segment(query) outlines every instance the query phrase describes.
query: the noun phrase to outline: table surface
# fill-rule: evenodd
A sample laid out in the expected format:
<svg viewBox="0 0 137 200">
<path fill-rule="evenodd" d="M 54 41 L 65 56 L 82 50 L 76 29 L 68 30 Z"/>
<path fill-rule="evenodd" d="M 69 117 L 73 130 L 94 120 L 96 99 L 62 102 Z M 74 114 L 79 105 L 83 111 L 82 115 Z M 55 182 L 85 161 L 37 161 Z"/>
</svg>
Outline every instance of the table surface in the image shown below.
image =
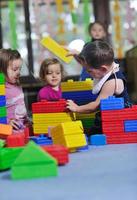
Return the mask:
<svg viewBox="0 0 137 200">
<path fill-rule="evenodd" d="M 0 200 L 122 200 L 137 200 L 137 144 L 125 144 L 121 145 L 116 145 L 94 146 L 89 146 L 89 150 L 84 152 L 78 152 L 69 154 L 70 159 L 69 164 L 59 167 L 58 175 L 57 177 L 43 178 L 39 179 L 21 180 L 11 180 L 10 175 L 10 170 L 8 171 L 0 172 Z"/>
</svg>

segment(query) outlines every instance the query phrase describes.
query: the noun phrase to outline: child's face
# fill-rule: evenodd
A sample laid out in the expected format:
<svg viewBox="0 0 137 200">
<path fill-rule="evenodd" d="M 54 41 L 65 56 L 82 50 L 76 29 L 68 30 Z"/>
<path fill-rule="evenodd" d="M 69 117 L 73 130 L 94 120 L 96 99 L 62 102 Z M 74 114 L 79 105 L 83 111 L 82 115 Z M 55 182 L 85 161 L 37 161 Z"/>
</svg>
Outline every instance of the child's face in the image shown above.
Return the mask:
<svg viewBox="0 0 137 200">
<path fill-rule="evenodd" d="M 59 86 L 61 81 L 61 76 L 62 76 L 61 72 L 61 68 L 59 64 L 52 64 L 48 66 L 48 72 L 45 76 L 45 80 L 47 83 L 48 84 L 52 86 L 53 87 Z"/>
<path fill-rule="evenodd" d="M 100 24 L 96 23 L 92 26 L 92 27 L 90 31 L 90 34 L 92 38 L 97 39 L 102 39 L 106 37 L 106 34 L 104 29 Z"/>
<path fill-rule="evenodd" d="M 9 62 L 9 65 L 7 69 L 7 76 L 6 80 L 11 83 L 14 84 L 16 84 L 18 81 L 20 76 L 20 72 L 22 63 L 22 60 L 20 59 L 16 59 L 14 60 Z"/>
<path fill-rule="evenodd" d="M 86 67 L 86 71 L 88 72 L 90 76 L 96 79 L 99 79 L 103 78 L 104 75 L 109 71 L 109 67 L 104 65 L 96 69 L 91 67 Z"/>
</svg>

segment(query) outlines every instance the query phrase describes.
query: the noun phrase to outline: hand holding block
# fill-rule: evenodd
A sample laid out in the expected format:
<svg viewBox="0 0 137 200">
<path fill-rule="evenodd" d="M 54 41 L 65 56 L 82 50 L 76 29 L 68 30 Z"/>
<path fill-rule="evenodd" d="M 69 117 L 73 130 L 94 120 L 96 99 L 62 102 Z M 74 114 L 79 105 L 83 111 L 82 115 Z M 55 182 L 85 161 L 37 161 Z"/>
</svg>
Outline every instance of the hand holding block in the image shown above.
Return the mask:
<svg viewBox="0 0 137 200">
<path fill-rule="evenodd" d="M 55 41 L 49 36 L 48 36 L 46 37 L 45 37 L 40 41 L 43 46 L 45 47 L 54 54 L 62 60 L 67 63 L 71 62 L 72 58 L 73 58 L 72 56 L 66 57 L 66 56 L 68 52 L 67 50 L 66 50 Z"/>
</svg>

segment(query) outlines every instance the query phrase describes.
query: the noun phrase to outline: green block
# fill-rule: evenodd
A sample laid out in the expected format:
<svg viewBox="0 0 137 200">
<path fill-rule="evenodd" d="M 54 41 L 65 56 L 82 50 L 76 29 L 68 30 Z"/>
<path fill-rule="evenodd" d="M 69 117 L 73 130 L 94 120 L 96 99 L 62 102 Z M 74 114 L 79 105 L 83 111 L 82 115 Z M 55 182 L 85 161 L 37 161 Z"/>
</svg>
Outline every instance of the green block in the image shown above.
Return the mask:
<svg viewBox="0 0 137 200">
<path fill-rule="evenodd" d="M 52 176 L 57 176 L 57 163 L 56 159 L 44 151 L 37 145 L 33 142 L 31 141 L 24 149 L 17 159 L 16 159 L 11 168 L 11 178 L 14 179 L 25 179 L 36 178 Z"/>
<path fill-rule="evenodd" d="M 13 163 L 18 156 L 24 148 L 25 147 L 17 147 L 15 148 L 0 148 L 0 170 L 4 170 L 10 168 Z"/>
<path fill-rule="evenodd" d="M 94 123 L 95 118 L 94 120 L 94 118 L 89 118 L 85 119 L 81 119 L 83 127 L 86 128 L 91 128 L 91 127 Z"/>
<path fill-rule="evenodd" d="M 0 148 L 4 147 L 5 145 L 5 140 L 0 139 Z"/>
<path fill-rule="evenodd" d="M 0 108 L 0 117 L 4 117 L 7 116 L 7 110 L 5 106 L 1 107 Z"/>
<path fill-rule="evenodd" d="M 5 84 L 5 77 L 3 73 L 0 73 L 0 84 Z"/>
</svg>

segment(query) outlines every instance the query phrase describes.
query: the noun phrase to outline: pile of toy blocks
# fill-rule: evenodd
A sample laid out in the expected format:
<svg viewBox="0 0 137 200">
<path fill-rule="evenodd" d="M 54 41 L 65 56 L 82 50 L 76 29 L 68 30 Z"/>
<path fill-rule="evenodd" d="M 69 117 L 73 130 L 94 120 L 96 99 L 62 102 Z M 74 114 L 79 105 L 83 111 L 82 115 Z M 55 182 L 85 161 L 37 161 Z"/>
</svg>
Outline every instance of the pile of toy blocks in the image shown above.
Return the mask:
<svg viewBox="0 0 137 200">
<path fill-rule="evenodd" d="M 103 132 L 106 136 L 107 144 L 116 144 L 133 143 L 137 143 L 137 106 L 135 105 L 129 108 L 124 108 L 124 99 L 122 98 L 108 97 L 110 98 L 101 100 L 101 106 L 102 126 Z"/>
<path fill-rule="evenodd" d="M 55 126 L 63 122 L 72 121 L 73 119 L 73 113 L 68 111 L 66 108 L 66 100 L 62 99 L 58 101 L 45 101 L 37 102 L 32 104 L 32 110 L 33 126 L 33 130 L 35 135 L 43 134 L 47 134 L 48 132 L 48 127 Z"/>
</svg>

